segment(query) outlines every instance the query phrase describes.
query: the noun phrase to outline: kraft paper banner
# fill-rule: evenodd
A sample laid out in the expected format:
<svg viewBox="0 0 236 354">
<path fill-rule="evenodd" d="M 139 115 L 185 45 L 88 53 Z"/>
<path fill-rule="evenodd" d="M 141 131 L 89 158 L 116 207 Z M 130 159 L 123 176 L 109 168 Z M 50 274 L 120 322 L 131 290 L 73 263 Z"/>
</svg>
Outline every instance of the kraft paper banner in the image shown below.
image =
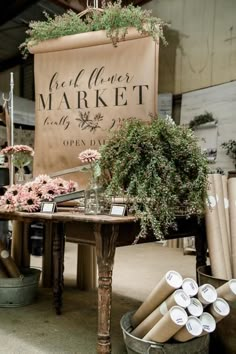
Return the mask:
<svg viewBox="0 0 236 354">
<path fill-rule="evenodd" d="M 201 322 L 197 317 L 193 316 L 189 316 L 187 322 L 184 327 L 183 327 L 175 334 L 173 338 L 178 341 L 181 342 L 185 342 L 193 338 L 201 335 L 203 330 Z"/>
<path fill-rule="evenodd" d="M 178 289 L 173 293 L 159 306 L 148 316 L 131 332 L 131 334 L 137 337 L 142 338 L 146 335 L 157 322 L 167 313 L 170 308 L 176 305 L 185 308 L 190 305 L 190 298 L 182 289 Z"/>
<path fill-rule="evenodd" d="M 225 208 L 224 197 L 223 186 L 222 175 L 220 174 L 213 174 L 214 185 L 215 187 L 215 192 L 218 197 L 217 200 L 217 207 L 219 222 L 221 235 L 223 251 L 225 263 L 225 267 L 226 275 L 227 275 L 226 279 L 228 279 L 232 278 L 232 273 L 230 257 L 229 237 L 227 229 L 227 226 L 225 214 Z"/>
<path fill-rule="evenodd" d="M 178 306 L 173 306 L 161 319 L 144 337 L 143 339 L 146 340 L 156 341 L 162 343 L 166 342 L 167 341 L 183 327 L 187 322 L 188 317 L 186 311 L 182 308 Z"/>
<path fill-rule="evenodd" d="M 206 230 L 208 247 L 212 274 L 215 277 L 223 279 L 227 279 L 227 275 L 224 256 L 223 249 L 221 234 L 220 229 L 220 225 L 218 216 L 217 203 L 218 196 L 216 194 L 214 184 L 214 179 L 212 174 L 208 174 L 208 179 L 209 185 L 207 193 L 208 194 L 205 217 L 206 221 Z"/>
<path fill-rule="evenodd" d="M 229 249 L 231 255 L 231 244 L 230 229 L 229 212 L 229 204 L 228 187 L 228 180 L 227 176 L 223 175 L 222 176 L 223 193 L 224 199 L 225 215 L 227 231 L 228 241 Z"/>
<path fill-rule="evenodd" d="M 43 173 L 49 174 L 58 171 L 75 167 L 81 164 L 78 158 L 79 153 L 87 148 L 98 149 L 106 142 L 109 137 L 120 125 L 122 121 L 130 117 L 135 117 L 146 121 L 150 120 L 149 113 L 156 114 L 157 110 L 158 56 L 158 46 L 151 37 L 131 35 L 132 40 L 121 41 L 116 48 L 105 38 L 103 31 L 80 34 L 43 42 L 39 45 L 32 48 L 32 53 L 35 53 L 34 63 L 35 71 L 35 97 L 36 113 L 35 138 L 34 176 Z M 75 179 L 83 188 L 87 183 L 88 175 L 83 173 L 65 175 L 66 179 Z"/>
<path fill-rule="evenodd" d="M 236 178 L 230 178 L 228 181 L 229 204 L 230 223 L 231 239 L 231 245 L 232 253 L 231 251 L 232 263 L 232 270 L 233 278 L 236 278 Z"/>
<path fill-rule="evenodd" d="M 224 299 L 229 302 L 232 302 L 236 301 L 236 279 L 231 279 L 231 280 L 221 286 L 216 289 L 217 293 L 217 296 Z"/>
<path fill-rule="evenodd" d="M 131 321 L 133 328 L 137 327 L 152 311 L 156 308 L 175 290 L 181 287 L 183 281 L 182 277 L 178 272 L 174 271 L 168 271 L 162 279 L 158 283 L 138 309 L 132 316 Z"/>
</svg>

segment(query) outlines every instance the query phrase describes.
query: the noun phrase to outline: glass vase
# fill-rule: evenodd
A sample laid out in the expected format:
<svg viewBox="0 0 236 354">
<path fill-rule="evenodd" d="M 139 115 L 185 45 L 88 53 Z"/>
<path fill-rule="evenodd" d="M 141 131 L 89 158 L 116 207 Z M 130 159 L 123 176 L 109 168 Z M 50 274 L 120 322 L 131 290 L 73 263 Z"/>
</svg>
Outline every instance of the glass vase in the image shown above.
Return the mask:
<svg viewBox="0 0 236 354">
<path fill-rule="evenodd" d="M 101 214 L 102 210 L 102 190 L 100 186 L 94 181 L 88 185 L 88 186 L 85 191 L 85 214 L 90 215 L 96 215 Z"/>
<path fill-rule="evenodd" d="M 15 173 L 15 183 L 18 184 L 23 184 L 25 181 L 24 167 L 19 167 L 17 173 Z"/>
</svg>

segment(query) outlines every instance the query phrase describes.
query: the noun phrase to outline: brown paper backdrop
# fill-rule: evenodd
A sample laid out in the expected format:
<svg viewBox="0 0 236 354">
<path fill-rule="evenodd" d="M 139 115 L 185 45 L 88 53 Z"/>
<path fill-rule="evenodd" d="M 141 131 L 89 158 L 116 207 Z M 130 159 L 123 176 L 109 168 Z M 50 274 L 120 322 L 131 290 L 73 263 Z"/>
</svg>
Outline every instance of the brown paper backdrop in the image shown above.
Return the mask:
<svg viewBox="0 0 236 354">
<path fill-rule="evenodd" d="M 131 38 L 119 43 L 115 49 L 111 43 L 107 43 L 106 34 L 102 30 L 94 33 L 69 36 L 56 40 L 46 41 L 37 46 L 31 48 L 31 52 L 35 54 L 35 89 L 36 111 L 34 176 L 43 173 L 52 173 L 61 170 L 79 166 L 78 154 L 87 148 L 98 149 L 102 145 L 113 131 L 118 128 L 121 120 L 133 116 L 149 121 L 149 113 L 157 113 L 157 99 L 158 45 L 149 37 L 141 37 L 132 29 Z M 86 184 L 82 172 L 64 177 L 79 181 L 82 185 Z"/>
</svg>

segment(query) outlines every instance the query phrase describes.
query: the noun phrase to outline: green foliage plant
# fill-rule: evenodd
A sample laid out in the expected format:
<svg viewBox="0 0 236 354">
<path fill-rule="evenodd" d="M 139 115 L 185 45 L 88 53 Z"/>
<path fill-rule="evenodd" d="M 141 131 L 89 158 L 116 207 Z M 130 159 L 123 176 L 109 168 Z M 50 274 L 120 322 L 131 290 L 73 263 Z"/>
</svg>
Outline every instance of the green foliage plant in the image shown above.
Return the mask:
<svg viewBox="0 0 236 354">
<path fill-rule="evenodd" d="M 226 155 L 227 155 L 232 158 L 234 163 L 234 167 L 236 168 L 236 141 L 232 139 L 230 139 L 230 140 L 221 144 L 222 148 L 226 150 Z"/>
<path fill-rule="evenodd" d="M 189 128 L 193 130 L 197 128 L 199 125 L 211 122 L 213 122 L 217 123 L 217 120 L 214 118 L 212 113 L 206 111 L 206 112 L 200 115 L 194 117 L 194 119 L 189 122 Z"/>
<path fill-rule="evenodd" d="M 110 38 L 115 47 L 119 41 L 125 39 L 129 27 L 134 27 L 142 34 L 148 34 L 152 37 L 154 41 L 158 41 L 160 37 L 166 45 L 167 44 L 163 33 L 163 27 L 168 25 L 159 18 L 152 16 L 152 11 L 143 9 L 139 6 L 135 6 L 131 4 L 127 6 L 122 6 L 121 1 L 104 3 L 103 2 L 102 9 L 95 9 L 91 8 L 85 11 L 83 15 L 77 14 L 71 10 L 61 15 L 56 15 L 52 17 L 45 13 L 45 21 L 30 21 L 29 28 L 26 32 L 27 36 L 25 40 L 19 47 L 23 54 L 27 56 L 28 50 L 28 46 L 33 46 L 45 40 L 58 38 L 63 36 L 101 30 L 105 30 L 108 38 Z"/>
<path fill-rule="evenodd" d="M 130 210 L 140 221 L 141 230 L 138 237 L 145 237 L 151 229 L 157 239 L 163 238 L 170 228 L 176 228 L 176 214 L 182 209 L 187 217 L 192 214 L 200 214 L 204 212 L 207 187 L 208 161 L 202 153 L 192 132 L 189 128 L 176 125 L 169 120 L 156 117 L 152 117 L 152 121 L 148 124 L 133 118 L 128 119 L 110 138 L 100 151 L 101 155 L 100 164 L 106 196 L 125 196 L 132 206 Z"/>
</svg>

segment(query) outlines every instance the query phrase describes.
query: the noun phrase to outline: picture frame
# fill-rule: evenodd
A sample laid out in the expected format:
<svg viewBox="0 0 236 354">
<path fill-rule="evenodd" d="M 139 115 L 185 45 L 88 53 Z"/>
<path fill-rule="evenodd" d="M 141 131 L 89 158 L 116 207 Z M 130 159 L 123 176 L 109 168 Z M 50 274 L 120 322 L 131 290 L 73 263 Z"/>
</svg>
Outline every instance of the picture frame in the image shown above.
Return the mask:
<svg viewBox="0 0 236 354">
<path fill-rule="evenodd" d="M 41 207 L 40 211 L 44 213 L 54 213 L 56 210 L 56 203 L 54 202 L 43 202 L 41 203 Z"/>
<path fill-rule="evenodd" d="M 126 205 L 124 204 L 113 204 L 111 205 L 110 214 L 112 216 L 124 216 L 126 212 Z"/>
</svg>

